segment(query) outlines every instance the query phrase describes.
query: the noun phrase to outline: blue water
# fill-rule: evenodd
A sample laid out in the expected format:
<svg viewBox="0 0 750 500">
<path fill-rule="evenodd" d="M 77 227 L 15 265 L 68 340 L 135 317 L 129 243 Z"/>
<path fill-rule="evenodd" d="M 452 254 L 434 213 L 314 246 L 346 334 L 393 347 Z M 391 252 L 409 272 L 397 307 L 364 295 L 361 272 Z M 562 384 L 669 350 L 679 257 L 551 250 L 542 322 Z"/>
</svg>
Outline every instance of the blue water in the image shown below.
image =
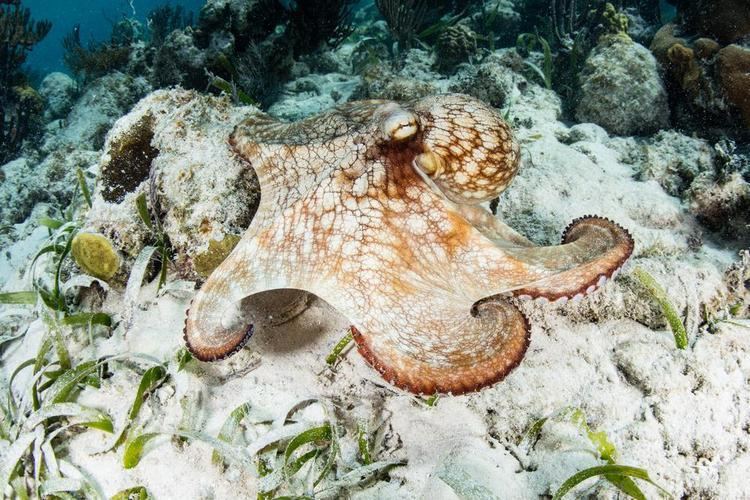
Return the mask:
<svg viewBox="0 0 750 500">
<path fill-rule="evenodd" d="M 154 9 L 165 4 L 174 5 L 182 5 L 185 9 L 194 11 L 196 15 L 205 0 L 186 0 L 176 1 L 154 0 L 132 0 L 132 8 L 127 0 L 26 0 L 22 3 L 31 10 L 32 16 L 35 20 L 47 19 L 53 22 L 53 28 L 46 38 L 35 47 L 29 57 L 28 64 L 34 72 L 44 74 L 54 71 L 64 71 L 62 39 L 70 33 L 76 24 L 81 25 L 81 40 L 85 45 L 91 40 L 100 41 L 109 39 L 113 24 L 124 16 L 133 17 L 135 10 L 135 17 L 145 24 L 148 13 Z"/>
</svg>

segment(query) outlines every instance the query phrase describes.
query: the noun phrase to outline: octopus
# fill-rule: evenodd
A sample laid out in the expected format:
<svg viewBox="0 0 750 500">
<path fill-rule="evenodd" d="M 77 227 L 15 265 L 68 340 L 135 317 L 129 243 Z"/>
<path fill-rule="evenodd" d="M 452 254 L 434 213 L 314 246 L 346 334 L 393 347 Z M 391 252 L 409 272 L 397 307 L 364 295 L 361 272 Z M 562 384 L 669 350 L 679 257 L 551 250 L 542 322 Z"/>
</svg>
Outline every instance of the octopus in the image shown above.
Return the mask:
<svg viewBox="0 0 750 500">
<path fill-rule="evenodd" d="M 500 220 L 484 207 L 505 190 L 519 169 L 520 151 L 509 126 L 494 109 L 466 95 L 446 94 L 404 103 L 376 100 L 352 102 L 304 120 L 288 123 L 257 112 L 238 125 L 228 140 L 232 148 L 255 171 L 262 189 L 258 211 L 237 246 L 199 289 L 187 313 L 184 335 L 189 350 L 200 361 L 216 361 L 234 354 L 252 337 L 255 321 L 243 313 L 248 304 L 273 290 L 288 289 L 308 292 L 327 302 L 347 318 L 359 353 L 388 383 L 417 394 L 464 394 L 497 383 L 520 363 L 530 343 L 530 324 L 517 305 L 517 298 L 532 298 L 559 303 L 580 298 L 598 288 L 617 273 L 634 249 L 629 232 L 608 219 L 589 215 L 573 221 L 563 233 L 560 245 L 538 246 Z"/>
</svg>

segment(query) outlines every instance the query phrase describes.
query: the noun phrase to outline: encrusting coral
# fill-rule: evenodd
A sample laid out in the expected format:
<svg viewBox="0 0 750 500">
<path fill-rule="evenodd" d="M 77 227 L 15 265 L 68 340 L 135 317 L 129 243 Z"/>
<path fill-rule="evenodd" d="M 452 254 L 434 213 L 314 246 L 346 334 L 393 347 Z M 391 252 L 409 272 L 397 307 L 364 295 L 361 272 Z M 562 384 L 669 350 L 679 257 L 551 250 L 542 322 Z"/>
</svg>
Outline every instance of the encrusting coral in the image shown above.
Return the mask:
<svg viewBox="0 0 750 500">
<path fill-rule="evenodd" d="M 449 72 L 455 71 L 457 65 L 462 62 L 467 62 L 477 52 L 477 35 L 466 24 L 459 24 L 446 28 L 440 35 L 437 40 L 436 49 L 438 56 L 438 67 Z"/>
<path fill-rule="evenodd" d="M 729 101 L 740 111 L 747 126 L 750 127 L 750 49 L 733 44 L 718 50 L 717 63 L 717 67 L 721 84 Z"/>
<path fill-rule="evenodd" d="M 215 239 L 210 240 L 206 251 L 195 256 L 193 261 L 196 272 L 203 277 L 206 278 L 222 263 L 231 252 L 240 240 L 240 236 L 228 234 L 223 237 L 220 241 Z"/>
<path fill-rule="evenodd" d="M 264 291 L 287 288 L 309 291 L 327 301 L 349 319 L 360 352 L 389 382 L 416 393 L 462 393 L 475 390 L 500 380 L 521 361 L 529 343 L 529 325 L 523 314 L 503 294 L 562 302 L 579 298 L 601 286 L 616 273 L 632 252 L 633 242 L 627 231 L 610 221 L 596 216 L 577 219 L 565 230 L 561 246 L 537 247 L 476 204 L 494 198 L 506 188 L 519 167 L 519 149 L 508 126 L 493 109 L 466 95 L 448 94 L 403 104 L 385 101 L 352 102 L 304 121 L 287 124 L 257 113 L 237 127 L 229 140 L 238 154 L 253 166 L 261 186 L 261 204 L 251 224 L 229 257 L 214 271 L 193 300 L 185 325 L 185 338 L 192 353 L 202 361 L 220 360 L 238 351 L 251 336 L 255 319 L 241 317 L 242 300 L 260 300 Z"/>
</svg>

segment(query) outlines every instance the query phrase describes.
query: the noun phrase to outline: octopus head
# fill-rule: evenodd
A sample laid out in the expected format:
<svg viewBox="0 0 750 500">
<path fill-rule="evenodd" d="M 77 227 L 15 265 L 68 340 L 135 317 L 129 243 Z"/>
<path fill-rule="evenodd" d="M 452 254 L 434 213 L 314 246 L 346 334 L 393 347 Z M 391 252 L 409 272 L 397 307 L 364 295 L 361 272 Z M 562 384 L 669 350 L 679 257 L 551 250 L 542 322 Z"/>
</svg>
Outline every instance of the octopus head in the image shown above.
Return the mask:
<svg viewBox="0 0 750 500">
<path fill-rule="evenodd" d="M 414 166 L 429 177 L 446 196 L 454 202 L 475 204 L 495 198 L 507 187 L 518 170 L 520 154 L 518 146 L 508 125 L 495 110 L 482 102 L 465 95 L 448 94 L 425 98 L 414 104 L 413 112 L 420 127 L 422 152 L 414 158 Z"/>
</svg>

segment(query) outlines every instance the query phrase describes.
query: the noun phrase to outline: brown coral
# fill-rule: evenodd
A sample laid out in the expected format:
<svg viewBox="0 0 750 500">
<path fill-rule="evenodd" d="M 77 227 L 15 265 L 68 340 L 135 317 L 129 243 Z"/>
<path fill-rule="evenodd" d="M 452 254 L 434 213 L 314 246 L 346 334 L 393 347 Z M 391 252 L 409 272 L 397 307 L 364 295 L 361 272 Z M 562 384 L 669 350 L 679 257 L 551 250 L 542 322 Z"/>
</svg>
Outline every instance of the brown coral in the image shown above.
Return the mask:
<svg viewBox="0 0 750 500">
<path fill-rule="evenodd" d="M 681 88 L 685 91 L 692 97 L 697 97 L 703 76 L 703 71 L 700 65 L 698 64 L 694 50 L 678 43 L 674 45 L 667 50 L 666 57 L 671 72 L 676 78 Z"/>
<path fill-rule="evenodd" d="M 699 38 L 693 41 L 677 36 L 686 27 L 668 23 L 656 33 L 650 49 L 665 69 L 668 87 L 672 95 L 672 104 L 678 115 L 687 110 L 689 116 L 696 116 L 726 125 L 732 115 L 732 106 L 741 112 L 745 126 L 750 126 L 750 50 L 737 45 L 732 45 L 722 48 L 718 41 L 708 38 Z"/>
<path fill-rule="evenodd" d="M 710 37 L 723 44 L 728 44 L 750 35 L 750 11 L 747 0 L 681 0 L 678 4 L 678 13 L 683 25 L 688 32 Z"/>
<path fill-rule="evenodd" d="M 721 48 L 720 44 L 714 40 L 707 38 L 698 38 L 694 43 L 694 48 L 696 56 L 700 59 L 709 59 L 715 55 Z"/>
<path fill-rule="evenodd" d="M 438 56 L 438 67 L 442 70 L 451 72 L 455 70 L 457 65 L 463 62 L 467 62 L 477 49 L 477 34 L 467 26 L 463 24 L 458 24 L 449 27 L 442 32 L 437 41 L 436 49 Z"/>
<path fill-rule="evenodd" d="M 736 45 L 730 45 L 718 51 L 717 66 L 720 80 L 723 88 L 729 101 L 740 110 L 745 122 L 746 126 L 750 127 L 750 50 Z"/>
<path fill-rule="evenodd" d="M 660 63 L 666 60 L 667 52 L 670 48 L 677 44 L 687 46 L 686 39 L 676 36 L 677 26 L 673 23 L 669 23 L 661 27 L 656 33 L 649 48 Z"/>
</svg>

